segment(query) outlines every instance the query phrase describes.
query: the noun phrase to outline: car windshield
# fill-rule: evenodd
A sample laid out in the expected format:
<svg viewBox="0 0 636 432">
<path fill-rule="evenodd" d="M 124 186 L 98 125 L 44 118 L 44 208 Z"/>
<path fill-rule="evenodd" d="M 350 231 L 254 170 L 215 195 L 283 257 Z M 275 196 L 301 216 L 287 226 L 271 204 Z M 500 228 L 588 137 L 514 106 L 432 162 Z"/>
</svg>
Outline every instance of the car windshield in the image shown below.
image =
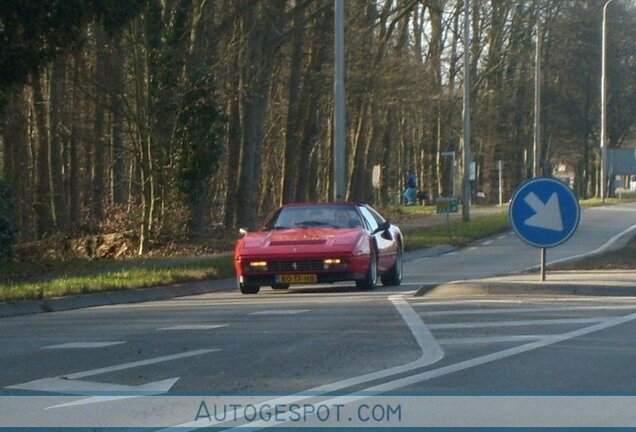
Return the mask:
<svg viewBox="0 0 636 432">
<path fill-rule="evenodd" d="M 353 206 L 335 205 L 333 206 L 295 206 L 282 208 L 265 226 L 265 230 L 280 229 L 286 229 L 308 227 L 325 226 L 339 228 L 352 228 L 361 226 L 360 217 Z"/>
</svg>

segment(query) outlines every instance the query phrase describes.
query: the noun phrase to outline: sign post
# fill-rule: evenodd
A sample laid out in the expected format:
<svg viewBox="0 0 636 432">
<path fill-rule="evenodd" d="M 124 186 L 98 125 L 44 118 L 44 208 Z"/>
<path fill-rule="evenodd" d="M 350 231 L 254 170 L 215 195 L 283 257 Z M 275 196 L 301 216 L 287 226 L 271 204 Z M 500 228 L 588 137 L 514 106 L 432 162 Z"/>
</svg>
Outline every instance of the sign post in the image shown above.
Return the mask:
<svg viewBox="0 0 636 432">
<path fill-rule="evenodd" d="M 439 214 L 446 214 L 447 228 L 450 228 L 450 213 L 458 213 L 458 201 L 457 197 L 441 197 L 436 199 L 436 212 Z"/>
<path fill-rule="evenodd" d="M 541 281 L 545 281 L 546 248 L 558 246 L 568 240 L 574 233 L 578 226 L 580 218 L 580 208 L 577 197 L 571 189 L 559 180 L 549 177 L 537 177 L 522 184 L 516 189 L 511 200 L 509 211 L 509 217 L 513 229 L 522 240 L 530 245 L 541 249 Z"/>
<path fill-rule="evenodd" d="M 503 206 L 503 185 L 502 178 L 503 162 L 502 160 L 498 160 L 497 162 L 498 176 L 499 197 L 499 206 Z"/>
</svg>

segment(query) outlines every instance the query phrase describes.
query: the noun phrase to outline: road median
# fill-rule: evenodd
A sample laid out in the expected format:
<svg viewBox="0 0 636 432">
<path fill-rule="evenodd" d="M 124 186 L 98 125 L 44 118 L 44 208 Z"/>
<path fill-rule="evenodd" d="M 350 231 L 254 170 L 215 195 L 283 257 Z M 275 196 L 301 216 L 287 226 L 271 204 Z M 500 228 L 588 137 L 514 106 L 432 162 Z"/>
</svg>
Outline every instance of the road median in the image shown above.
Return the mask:
<svg viewBox="0 0 636 432">
<path fill-rule="evenodd" d="M 465 296 L 538 295 L 565 296 L 619 296 L 632 297 L 636 296 L 636 270 L 605 270 L 583 271 L 562 271 L 550 272 L 546 281 L 541 282 L 538 273 L 531 273 L 482 279 L 462 281 L 457 281 L 449 283 L 424 285 L 415 295 L 430 298 Z"/>
</svg>

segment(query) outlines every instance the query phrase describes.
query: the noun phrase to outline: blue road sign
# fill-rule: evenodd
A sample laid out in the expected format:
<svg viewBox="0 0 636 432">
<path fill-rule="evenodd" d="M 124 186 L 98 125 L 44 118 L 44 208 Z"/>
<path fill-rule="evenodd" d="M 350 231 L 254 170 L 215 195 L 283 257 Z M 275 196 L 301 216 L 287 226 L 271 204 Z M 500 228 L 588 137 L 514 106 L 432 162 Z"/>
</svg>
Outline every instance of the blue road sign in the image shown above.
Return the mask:
<svg viewBox="0 0 636 432">
<path fill-rule="evenodd" d="M 574 233 L 578 227 L 580 216 L 580 208 L 577 197 L 569 187 L 559 180 L 549 177 L 538 177 L 521 184 L 514 192 L 509 209 L 509 216 L 512 227 L 518 236 L 527 243 L 533 246 L 541 248 L 549 248 L 557 246 L 568 240 Z"/>
</svg>

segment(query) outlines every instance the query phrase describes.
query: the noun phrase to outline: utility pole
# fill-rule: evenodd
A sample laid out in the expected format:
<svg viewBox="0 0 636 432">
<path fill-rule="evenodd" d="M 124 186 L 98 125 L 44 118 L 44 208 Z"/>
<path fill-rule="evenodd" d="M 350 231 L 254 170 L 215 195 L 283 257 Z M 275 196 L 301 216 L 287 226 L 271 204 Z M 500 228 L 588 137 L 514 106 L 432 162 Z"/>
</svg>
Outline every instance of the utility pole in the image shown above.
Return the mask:
<svg viewBox="0 0 636 432">
<path fill-rule="evenodd" d="M 345 67 L 344 62 L 344 4 L 345 0 L 335 0 L 334 8 L 335 22 L 335 61 L 334 100 L 335 104 L 334 111 L 334 139 L 333 168 L 333 201 L 345 201 L 345 160 L 346 156 L 345 131 L 345 75 L 344 71 Z"/>
<path fill-rule="evenodd" d="M 470 221 L 470 206 L 471 196 L 470 169 L 472 158 L 470 143 L 470 92 L 471 88 L 470 71 L 470 50 L 471 46 L 470 35 L 470 0 L 464 0 L 464 13 L 465 17 L 464 24 L 464 82 L 463 107 L 463 153 L 464 171 L 463 182 L 462 205 L 462 219 L 465 223 Z"/>
</svg>

